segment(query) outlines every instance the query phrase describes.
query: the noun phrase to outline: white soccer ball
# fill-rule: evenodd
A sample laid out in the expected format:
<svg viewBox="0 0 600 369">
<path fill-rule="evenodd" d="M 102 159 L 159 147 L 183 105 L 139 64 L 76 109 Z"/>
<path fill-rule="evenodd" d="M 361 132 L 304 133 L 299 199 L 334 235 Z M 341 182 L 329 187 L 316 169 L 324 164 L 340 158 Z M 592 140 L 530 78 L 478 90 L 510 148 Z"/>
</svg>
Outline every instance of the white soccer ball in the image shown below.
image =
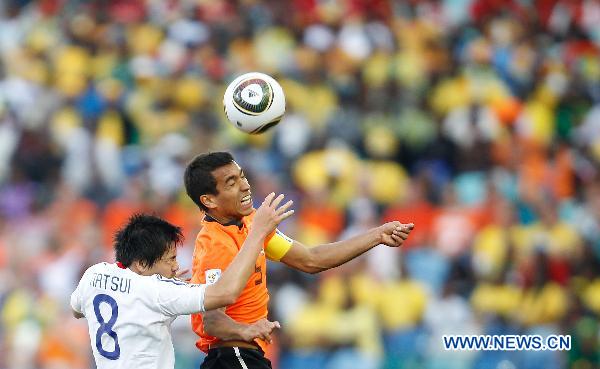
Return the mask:
<svg viewBox="0 0 600 369">
<path fill-rule="evenodd" d="M 226 89 L 223 100 L 225 113 L 228 120 L 238 129 L 250 134 L 261 134 L 278 124 L 281 120 L 285 112 L 285 96 L 283 90 L 278 82 L 270 76 L 263 73 L 255 72 L 251 72 L 242 75 L 233 80 Z"/>
</svg>

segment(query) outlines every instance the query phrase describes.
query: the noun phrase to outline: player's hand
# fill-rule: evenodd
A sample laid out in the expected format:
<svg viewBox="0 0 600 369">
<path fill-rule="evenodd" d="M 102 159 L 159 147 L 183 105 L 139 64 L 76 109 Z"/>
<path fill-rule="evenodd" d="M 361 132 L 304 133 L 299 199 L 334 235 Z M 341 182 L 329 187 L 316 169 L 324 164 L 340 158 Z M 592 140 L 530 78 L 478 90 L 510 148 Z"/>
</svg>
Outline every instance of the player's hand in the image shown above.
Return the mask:
<svg viewBox="0 0 600 369">
<path fill-rule="evenodd" d="M 281 328 L 280 324 L 277 320 L 272 322 L 264 318 L 254 323 L 249 325 L 248 325 L 245 331 L 243 336 L 245 341 L 250 342 L 256 339 L 261 339 L 265 341 L 270 344 L 272 341 L 271 335 L 274 329 Z"/>
<path fill-rule="evenodd" d="M 275 198 L 275 193 L 270 193 L 265 199 L 261 205 L 257 210 L 252 223 L 251 229 L 266 236 L 275 230 L 279 223 L 291 216 L 294 212 L 294 210 L 288 210 L 294 202 L 291 200 L 280 206 L 279 205 L 285 197 L 282 193 Z"/>
<path fill-rule="evenodd" d="M 391 247 L 400 247 L 408 237 L 410 233 L 414 227 L 414 223 L 404 224 L 397 221 L 393 221 L 384 224 L 377 229 L 380 233 L 380 243 L 384 244 Z"/>
</svg>

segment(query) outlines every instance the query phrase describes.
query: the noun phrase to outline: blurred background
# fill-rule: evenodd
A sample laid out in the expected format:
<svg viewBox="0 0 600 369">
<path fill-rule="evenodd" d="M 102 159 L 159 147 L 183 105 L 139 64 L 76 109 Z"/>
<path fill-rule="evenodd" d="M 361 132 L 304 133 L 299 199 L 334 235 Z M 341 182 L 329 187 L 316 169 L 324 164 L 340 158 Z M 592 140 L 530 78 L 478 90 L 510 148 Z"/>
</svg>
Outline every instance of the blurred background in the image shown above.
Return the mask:
<svg viewBox="0 0 600 369">
<path fill-rule="evenodd" d="M 2 0 L 0 14 L 0 369 L 94 368 L 86 324 L 71 317 L 68 299 L 85 268 L 99 261 L 112 260 L 111 235 L 135 211 L 153 212 L 184 228 L 187 240 L 178 253 L 181 267 L 190 267 L 194 239 L 201 215 L 183 191 L 182 173 L 188 159 L 207 150 L 231 150 L 250 178 L 256 202 L 272 191 L 286 193 L 295 200 L 296 215 L 280 228 L 287 234 L 309 245 L 345 238 L 391 219 L 417 224 L 403 250 L 379 247 L 343 267 L 313 277 L 274 263 L 269 264 L 270 312 L 283 326 L 269 352 L 275 368 L 378 369 L 424 368 L 433 369 L 593 369 L 600 364 L 600 0 L 237 0 Z M 247 136 L 230 127 L 223 114 L 222 95 L 229 80 L 246 71 L 264 71 L 279 80 L 287 96 L 287 114 L 279 126 L 262 136 Z M 446 352 L 442 345 L 442 334 L 571 334 L 571 351 Z M 186 316 L 173 325 L 178 368 L 197 368 L 202 359 Z"/>
</svg>

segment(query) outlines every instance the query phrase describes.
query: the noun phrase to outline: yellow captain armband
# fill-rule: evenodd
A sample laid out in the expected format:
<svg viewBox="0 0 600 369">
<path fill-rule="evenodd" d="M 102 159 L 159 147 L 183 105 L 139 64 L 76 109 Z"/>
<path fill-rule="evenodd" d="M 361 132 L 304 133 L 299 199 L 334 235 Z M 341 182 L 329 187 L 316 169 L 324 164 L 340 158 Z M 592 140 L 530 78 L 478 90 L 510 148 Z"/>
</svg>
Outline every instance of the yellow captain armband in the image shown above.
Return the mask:
<svg viewBox="0 0 600 369">
<path fill-rule="evenodd" d="M 288 252 L 292 245 L 293 240 L 287 236 L 277 229 L 274 234 L 265 247 L 265 252 L 266 256 L 269 260 L 278 261 Z"/>
</svg>

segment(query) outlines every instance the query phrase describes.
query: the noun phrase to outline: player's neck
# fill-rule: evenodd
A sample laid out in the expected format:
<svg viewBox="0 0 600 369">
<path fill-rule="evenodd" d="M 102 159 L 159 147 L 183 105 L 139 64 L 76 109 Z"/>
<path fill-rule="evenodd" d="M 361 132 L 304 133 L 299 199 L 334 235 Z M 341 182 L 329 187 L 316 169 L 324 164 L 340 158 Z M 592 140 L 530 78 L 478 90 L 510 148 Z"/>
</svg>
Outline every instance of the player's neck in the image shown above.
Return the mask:
<svg viewBox="0 0 600 369">
<path fill-rule="evenodd" d="M 241 222 L 241 218 L 236 218 L 224 216 L 218 214 L 210 213 L 206 213 L 207 220 L 211 221 L 215 221 L 223 225 L 230 225 L 237 224 Z"/>
</svg>

